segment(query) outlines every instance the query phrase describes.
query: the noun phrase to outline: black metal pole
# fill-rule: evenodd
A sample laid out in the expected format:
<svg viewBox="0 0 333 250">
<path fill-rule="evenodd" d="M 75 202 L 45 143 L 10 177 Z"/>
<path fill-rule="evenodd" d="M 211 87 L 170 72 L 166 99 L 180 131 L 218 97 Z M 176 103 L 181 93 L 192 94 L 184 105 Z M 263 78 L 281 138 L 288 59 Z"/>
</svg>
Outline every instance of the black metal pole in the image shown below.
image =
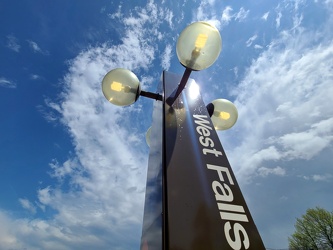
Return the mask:
<svg viewBox="0 0 333 250">
<path fill-rule="evenodd" d="M 186 68 L 181 80 L 174 94 L 173 94 L 168 98 L 167 98 L 166 102 L 169 106 L 173 106 L 172 105 L 178 97 L 185 87 L 186 84 L 192 71 L 192 69 Z"/>
<path fill-rule="evenodd" d="M 140 95 L 145 97 L 161 101 L 163 100 L 163 96 L 159 94 L 155 93 L 148 92 L 144 91 L 141 90 Z"/>
</svg>

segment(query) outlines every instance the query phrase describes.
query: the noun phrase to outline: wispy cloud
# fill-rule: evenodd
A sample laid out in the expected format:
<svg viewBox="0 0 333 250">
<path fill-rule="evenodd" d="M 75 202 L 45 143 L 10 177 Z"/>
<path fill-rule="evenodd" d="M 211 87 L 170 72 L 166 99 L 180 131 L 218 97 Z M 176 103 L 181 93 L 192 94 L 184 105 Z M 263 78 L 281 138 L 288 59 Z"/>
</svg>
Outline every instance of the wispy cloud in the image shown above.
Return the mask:
<svg viewBox="0 0 333 250">
<path fill-rule="evenodd" d="M 279 28 L 280 26 L 282 15 L 282 13 L 280 12 L 278 12 L 277 15 L 275 22 L 276 20 L 276 28 Z"/>
<path fill-rule="evenodd" d="M 36 207 L 27 199 L 20 198 L 19 201 L 23 208 L 28 210 L 29 211 L 33 214 L 37 213 L 36 212 Z"/>
<path fill-rule="evenodd" d="M 259 176 L 260 175 L 264 177 L 269 176 L 267 175 L 271 175 L 284 176 L 286 174 L 286 170 L 278 166 L 279 167 L 272 168 L 262 167 L 258 169 Z"/>
<path fill-rule="evenodd" d="M 8 35 L 7 38 L 7 47 L 12 50 L 16 52 L 19 52 L 21 47 L 19 44 L 19 43 L 18 39 L 14 36 L 12 35 Z"/>
<path fill-rule="evenodd" d="M 235 20 L 242 21 L 244 21 L 247 17 L 250 11 L 248 10 L 246 10 L 242 7 L 241 7 L 238 13 L 235 14 Z"/>
<path fill-rule="evenodd" d="M 11 88 L 15 88 L 17 87 L 16 83 L 3 77 L 0 77 L 0 87 Z"/>
<path fill-rule="evenodd" d="M 42 52 L 42 51 L 36 42 L 30 40 L 26 41 L 28 42 L 31 49 L 35 52 Z"/>
<path fill-rule="evenodd" d="M 168 70 L 170 67 L 170 63 L 172 56 L 172 46 L 169 44 L 168 44 L 165 49 L 162 55 L 162 60 L 161 64 L 163 69 Z"/>
<path fill-rule="evenodd" d="M 50 163 L 51 176 L 56 183 L 41 187 L 37 192 L 36 200 L 19 199 L 21 206 L 34 214 L 33 218 L 19 219 L 0 210 L 0 249 L 47 249 L 51 250 L 70 249 L 138 249 L 138 243 L 141 233 L 142 213 L 146 173 L 147 154 L 143 134 L 139 132 L 143 124 L 142 114 L 144 107 L 141 100 L 134 105 L 125 109 L 112 106 L 104 99 L 100 89 L 100 82 L 107 71 L 116 67 L 128 68 L 142 75 L 155 73 L 152 64 L 170 67 L 171 46 L 162 42 L 164 37 L 173 36 L 166 30 L 161 31 L 161 25 L 171 26 L 170 21 L 174 19 L 172 13 L 158 7 L 152 0 L 144 8 L 136 7 L 127 15 L 123 14 L 120 6 L 115 14 L 109 15 L 113 22 L 119 22 L 123 33 L 117 44 L 107 44 L 88 48 L 68 63 L 68 72 L 61 82 L 64 86 L 59 100 L 45 100 L 52 111 L 48 119 L 62 124 L 72 139 L 74 149 L 69 158 L 62 161 L 55 160 Z M 235 93 L 236 104 L 239 110 L 239 121 L 230 132 L 233 138 L 222 142 L 235 145 L 228 154 L 240 182 L 250 179 L 254 176 L 264 178 L 289 176 L 291 170 L 282 163 L 289 161 L 308 161 L 332 145 L 332 105 L 322 100 L 330 100 L 332 95 L 332 63 L 333 45 L 331 36 L 317 31 L 312 32 L 300 28 L 301 24 L 292 30 L 285 31 L 266 48 L 256 47 L 263 49 L 262 54 L 252 62 Z M 248 17 L 249 12 L 244 9 L 234 13 L 231 7 L 225 7 L 221 18 L 215 18 L 224 25 L 233 20 L 241 21 Z M 331 177 L 325 175 L 321 174 L 307 175 L 313 181 L 332 181 Z M 140 80 L 147 86 L 154 82 L 151 77 L 144 76 Z M 274 226 L 274 238 L 285 229 Z M 236 66 L 233 71 L 240 78 L 244 73 Z M 0 85 L 8 85 L 10 81 L 5 78 L 0 78 Z M 309 151 L 310 143 L 314 143 L 318 149 Z M 37 43 L 35 49 L 32 43 L 32 49 L 38 53 L 40 48 Z M 207 5 L 216 4 L 214 0 L 206 1 Z M 328 23 L 326 29 L 331 30 L 332 23 Z M 256 39 L 252 37 L 248 42 L 252 44 Z M 156 51 L 164 51 L 162 58 Z M 286 200 L 287 196 L 278 196 L 282 200 Z M 214 15 L 204 16 L 213 19 Z"/>
<path fill-rule="evenodd" d="M 41 113 L 45 120 L 51 123 L 58 122 L 59 120 L 59 115 L 57 111 L 55 111 L 55 108 L 57 108 L 59 107 L 53 104 L 55 103 L 50 103 L 50 100 L 46 99 L 45 102 L 46 105 L 37 105 L 36 107 L 37 111 Z M 49 108 L 47 109 L 45 106 L 51 107 L 51 109 Z M 54 109 L 52 109 L 53 108 L 54 106 Z"/>
<path fill-rule="evenodd" d="M 221 20 L 223 25 L 227 25 L 232 19 L 233 15 L 230 13 L 234 10 L 229 6 L 225 7 L 225 8 L 222 13 Z"/>
<path fill-rule="evenodd" d="M 314 174 L 316 175 L 306 176 L 302 176 L 303 179 L 307 180 L 311 180 L 317 182 L 327 182 L 331 180 L 332 180 L 333 176 L 332 174 L 323 174 L 325 175 L 318 174 Z"/>
<path fill-rule="evenodd" d="M 266 12 L 261 18 L 265 21 L 267 21 L 268 17 L 270 12 Z"/>
<path fill-rule="evenodd" d="M 331 136 L 333 129 L 333 118 L 326 118 L 326 120 L 322 114 L 316 113 L 318 114 L 313 114 L 317 117 L 319 117 L 319 122 L 312 125 L 309 129 L 305 129 L 300 132 L 292 132 L 284 135 L 276 139 L 276 141 L 282 148 L 284 152 L 284 157 L 290 159 L 302 159 L 309 160 L 331 144 L 333 140 L 333 136 Z M 306 110 L 301 111 L 302 113 L 310 110 L 306 107 L 301 107 Z M 292 112 L 296 108 L 292 107 L 288 112 Z M 308 117 L 312 115 L 310 113 Z"/>
<path fill-rule="evenodd" d="M 111 15 L 124 29 L 120 44 L 110 46 L 106 44 L 82 51 L 78 56 L 68 63 L 69 67 L 68 74 L 63 78 L 64 88 L 59 102 L 46 101 L 51 109 L 57 113 L 56 120 L 61 122 L 71 136 L 75 150 L 72 156 L 63 162 L 51 161 L 51 176 L 57 180 L 57 184 L 43 187 L 38 191 L 36 201 L 38 205 L 34 208 L 30 202 L 24 199 L 20 201 L 22 206 L 31 211 L 35 209 L 37 214 L 50 210 L 57 212 L 50 220 L 44 219 L 23 220 L 11 218 L 0 212 L 0 224 L 5 228 L 3 234 L 13 239 L 5 248 L 22 248 L 30 245 L 30 241 L 39 249 L 139 249 L 145 186 L 147 159 L 147 148 L 143 134 L 138 132 L 138 126 L 142 126 L 142 102 L 125 109 L 113 106 L 105 100 L 100 88 L 102 78 L 111 69 L 118 67 L 128 68 L 136 72 L 145 72 L 153 67 L 157 49 L 166 49 L 162 61 L 167 68 L 170 62 L 171 46 L 166 44 L 157 45 L 159 31 L 161 25 L 169 25 L 170 13 L 158 7 L 152 0 L 143 8 L 136 7 L 128 16 L 118 15 Z M 31 42 L 32 49 L 39 53 L 40 48 Z M 143 81 L 147 84 L 152 81 L 146 77 Z M 23 233 L 29 237 L 20 237 Z"/>
<path fill-rule="evenodd" d="M 194 21 L 205 21 L 209 22 L 215 26 L 219 29 L 221 25 L 221 21 L 220 21 L 215 9 L 216 9 L 215 2 L 214 0 L 203 0 L 205 1 L 201 1 L 200 4 L 196 10 L 196 11 L 193 22 Z"/>
<path fill-rule="evenodd" d="M 230 21 L 234 20 L 240 22 L 244 21 L 247 17 L 250 11 L 249 10 L 245 10 L 245 8 L 241 7 L 238 12 L 232 14 L 233 10 L 230 6 L 226 6 L 222 13 L 221 20 L 223 26 L 224 26 L 228 25 Z"/>
<path fill-rule="evenodd" d="M 249 47 L 251 46 L 253 42 L 257 39 L 258 35 L 254 34 L 256 35 L 254 35 L 247 40 L 246 42 L 246 46 Z"/>
<path fill-rule="evenodd" d="M 255 44 L 254 47 L 256 49 L 263 49 L 263 46 L 258 44 Z"/>
<path fill-rule="evenodd" d="M 49 52 L 45 50 L 42 50 L 37 43 L 31 40 L 27 40 L 28 43 L 30 48 L 36 53 L 40 53 L 45 55 L 49 55 Z"/>
<path fill-rule="evenodd" d="M 174 15 L 172 11 L 168 9 L 165 9 L 165 15 L 164 20 L 168 23 L 171 28 L 173 27 L 173 21 Z"/>
<path fill-rule="evenodd" d="M 261 54 L 248 70 L 244 79 L 235 92 L 237 95 L 236 104 L 239 109 L 239 117 L 243 117 L 236 126 L 240 139 L 243 135 L 247 139 L 243 141 L 235 149 L 232 157 L 236 164 L 239 176 L 248 177 L 257 169 L 272 161 L 308 160 L 313 158 L 326 148 L 332 146 L 333 120 L 333 108 L 328 101 L 333 94 L 333 76 L 331 72 L 333 65 L 333 44 L 330 37 L 325 33 L 319 33 L 315 31 L 306 31 L 301 27 L 297 31 L 293 30 L 281 32 L 280 38 L 271 43 L 267 50 Z M 316 44 L 316 40 L 322 42 Z"/>
<path fill-rule="evenodd" d="M 30 79 L 35 80 L 41 79 L 42 77 L 40 75 L 36 74 L 31 74 L 30 77 Z"/>
</svg>

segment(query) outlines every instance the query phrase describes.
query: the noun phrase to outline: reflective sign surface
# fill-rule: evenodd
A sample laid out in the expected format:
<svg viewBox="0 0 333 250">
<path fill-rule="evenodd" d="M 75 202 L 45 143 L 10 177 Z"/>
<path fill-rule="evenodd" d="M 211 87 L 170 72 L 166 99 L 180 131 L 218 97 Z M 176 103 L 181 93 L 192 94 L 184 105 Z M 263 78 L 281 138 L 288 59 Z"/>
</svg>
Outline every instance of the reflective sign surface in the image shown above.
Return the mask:
<svg viewBox="0 0 333 250">
<path fill-rule="evenodd" d="M 161 238 L 155 239 L 152 230 L 149 234 L 150 241 L 144 241 L 143 249 L 199 250 L 220 249 L 254 249 L 258 250 L 265 249 L 259 234 L 226 156 L 199 92 L 199 86 L 190 78 L 185 89 L 171 107 L 164 103 L 164 115 L 163 124 L 159 125 L 165 129 L 154 136 L 163 138 L 162 148 L 158 145 L 152 150 L 148 167 L 156 170 L 148 170 L 148 182 L 145 209 L 145 219 L 149 218 L 147 210 L 153 215 L 150 224 L 150 229 L 156 227 L 155 236 Z M 171 97 L 180 81 L 180 76 L 164 72 L 164 93 L 166 98 Z M 148 205 L 147 197 L 155 203 Z M 143 228 L 147 228 L 146 221 Z M 152 135 L 151 143 L 155 137 Z"/>
</svg>

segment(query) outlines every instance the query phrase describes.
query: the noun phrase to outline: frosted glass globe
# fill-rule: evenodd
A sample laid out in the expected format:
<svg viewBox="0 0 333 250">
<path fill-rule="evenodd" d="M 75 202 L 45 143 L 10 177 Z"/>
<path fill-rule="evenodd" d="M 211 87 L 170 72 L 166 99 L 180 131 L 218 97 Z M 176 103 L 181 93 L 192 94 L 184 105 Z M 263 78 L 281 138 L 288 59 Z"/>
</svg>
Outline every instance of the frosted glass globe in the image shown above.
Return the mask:
<svg viewBox="0 0 333 250">
<path fill-rule="evenodd" d="M 198 71 L 207 68 L 213 64 L 216 60 L 221 52 L 222 44 L 222 40 L 219 32 L 216 27 L 206 22 L 195 22 L 186 27 L 181 33 L 178 39 L 177 43 L 176 52 L 179 60 L 181 64 L 187 68 Z"/>
<path fill-rule="evenodd" d="M 135 102 L 138 98 L 140 94 L 141 89 L 140 88 L 140 83 L 137 77 L 134 73 L 129 70 L 121 68 L 117 68 L 112 70 L 106 74 L 102 81 L 102 90 L 105 97 L 108 101 L 116 105 L 121 106 L 126 106 L 131 104 Z"/>
<path fill-rule="evenodd" d="M 237 109 L 233 103 L 228 100 L 224 99 L 217 99 L 211 102 L 214 106 L 214 111 L 211 117 L 211 119 L 216 130 L 226 130 L 232 127 L 236 122 L 238 118 L 238 113 Z"/>
</svg>

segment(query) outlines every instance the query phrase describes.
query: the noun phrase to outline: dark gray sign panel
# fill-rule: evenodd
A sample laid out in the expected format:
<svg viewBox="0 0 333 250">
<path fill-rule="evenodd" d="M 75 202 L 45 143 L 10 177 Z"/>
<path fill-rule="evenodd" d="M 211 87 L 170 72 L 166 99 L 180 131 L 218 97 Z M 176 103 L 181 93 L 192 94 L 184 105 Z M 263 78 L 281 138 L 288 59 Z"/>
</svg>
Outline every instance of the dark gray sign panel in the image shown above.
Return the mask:
<svg viewBox="0 0 333 250">
<path fill-rule="evenodd" d="M 142 240 L 141 245 L 141 250 L 158 250 L 162 249 L 179 250 L 209 250 L 213 249 L 234 250 L 249 249 L 264 250 L 265 248 L 226 156 L 209 116 L 206 107 L 201 98 L 198 87 L 194 80 L 189 79 L 185 89 L 171 107 L 164 102 L 155 102 L 148 172 Z M 164 93 L 164 101 L 172 95 L 180 81 L 181 77 L 168 72 L 164 72 L 163 81 Z"/>
<path fill-rule="evenodd" d="M 190 78 L 182 94 L 170 108 L 166 103 L 165 110 L 165 155 L 166 177 L 166 206 L 167 228 L 168 238 L 167 243 L 168 249 L 176 250 L 217 249 L 229 250 L 250 249 L 260 250 L 265 248 L 226 156 L 199 92 L 198 85 Z M 164 76 L 165 90 L 165 97 L 170 96 L 180 81 L 180 76 L 165 72 Z"/>
</svg>

